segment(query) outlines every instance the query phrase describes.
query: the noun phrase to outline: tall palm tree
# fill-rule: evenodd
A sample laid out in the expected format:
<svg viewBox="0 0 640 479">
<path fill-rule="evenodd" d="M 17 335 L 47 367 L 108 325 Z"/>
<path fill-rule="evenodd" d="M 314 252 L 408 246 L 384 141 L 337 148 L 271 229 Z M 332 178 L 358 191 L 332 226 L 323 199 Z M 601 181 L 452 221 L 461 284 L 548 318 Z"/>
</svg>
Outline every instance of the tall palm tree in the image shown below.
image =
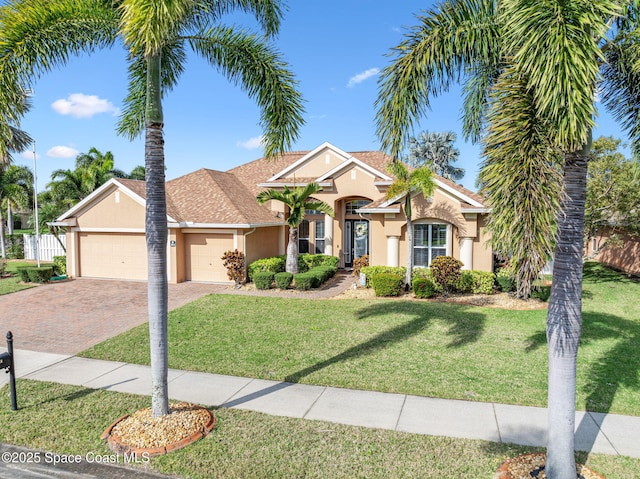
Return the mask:
<svg viewBox="0 0 640 479">
<path fill-rule="evenodd" d="M 465 169 L 451 165 L 458 160 L 460 153 L 458 149 L 453 146 L 457 137 L 455 133 L 451 131 L 441 132 L 434 132 L 424 131 L 419 134 L 417 138 L 413 137 L 409 138 L 409 152 L 407 161 L 412 167 L 417 167 L 423 164 L 427 164 L 432 172 L 452 181 L 461 180 L 465 173 Z"/>
<path fill-rule="evenodd" d="M 283 190 L 270 189 L 263 191 L 256 197 L 259 204 L 263 204 L 268 201 L 273 200 L 279 201 L 288 207 L 289 211 L 286 221 L 289 227 L 289 238 L 287 248 L 286 271 L 295 274 L 298 272 L 298 227 L 303 222 L 306 210 L 317 210 L 334 217 L 334 212 L 331 206 L 324 202 L 312 198 L 313 193 L 314 194 L 323 190 L 317 183 L 308 183 L 304 188 L 298 187 L 290 190 L 286 185 Z"/>
<path fill-rule="evenodd" d="M 116 2 L 109 0 L 13 0 L 0 14 L 0 75 L 10 76 L 9 83 L 27 84 L 41 74 L 66 62 L 70 55 L 112 46 L 121 37 L 126 48 L 129 65 L 129 90 L 117 132 L 133 138 L 145 132 L 146 205 L 145 225 L 148 256 L 148 304 L 152 373 L 152 408 L 154 417 L 168 413 L 168 367 L 167 334 L 168 299 L 166 246 L 168 233 L 167 229 L 162 100 L 177 83 L 185 67 L 188 49 L 202 57 L 232 81 L 242 86 L 261 108 L 265 155 L 271 157 L 288 148 L 297 137 L 302 120 L 302 102 L 293 77 L 279 53 L 265 42 L 277 33 L 282 15 L 281 3 L 277 0 L 123 0 Z M 236 10 L 245 11 L 256 18 L 265 35 L 261 36 L 220 24 L 223 15 Z"/>
<path fill-rule="evenodd" d="M 386 195 L 387 199 L 404 198 L 404 211 L 406 219 L 407 231 L 407 268 L 405 281 L 407 289 L 411 287 L 412 274 L 414 262 L 414 237 L 411 202 L 412 193 L 421 192 L 426 200 L 434 192 L 436 187 L 432 176 L 431 171 L 427 165 L 410 170 L 404 163 L 397 161 L 388 164 L 388 172 L 396 178 L 387 190 Z"/>
<path fill-rule="evenodd" d="M 0 166 L 0 252 L 2 259 L 6 258 L 6 238 L 5 219 L 3 216 L 3 211 L 5 207 L 8 209 L 8 221 L 12 221 L 10 212 L 13 205 L 17 205 L 27 207 L 29 203 L 32 179 L 32 174 L 28 167 L 12 165 Z"/>
<path fill-rule="evenodd" d="M 557 224 L 554 277 L 547 321 L 547 335 L 549 350 L 549 417 L 546 474 L 551 479 L 575 479 L 574 438 L 576 357 L 581 333 L 582 243 L 586 169 L 594 119 L 596 91 L 600 92 L 604 103 L 628 130 L 636 152 L 640 150 L 640 89 L 640 66 L 637 61 L 640 46 L 637 41 L 639 8 L 636 2 L 605 0 L 580 1 L 478 0 L 449 0 L 419 17 L 419 24 L 394 51 L 396 57 L 381 75 L 377 117 L 378 131 L 383 147 L 396 157 L 413 126 L 428 110 L 430 98 L 448 89 L 451 84 L 464 78 L 464 130 L 467 137 L 477 140 L 484 134 L 485 158 L 481 180 L 493 209 L 493 235 L 505 238 L 510 245 L 522 242 L 539 257 L 547 255 L 553 243 L 548 241 Z M 528 234 L 512 222 L 503 220 L 510 214 L 534 232 Z M 556 207 L 562 209 L 555 222 Z"/>
</svg>

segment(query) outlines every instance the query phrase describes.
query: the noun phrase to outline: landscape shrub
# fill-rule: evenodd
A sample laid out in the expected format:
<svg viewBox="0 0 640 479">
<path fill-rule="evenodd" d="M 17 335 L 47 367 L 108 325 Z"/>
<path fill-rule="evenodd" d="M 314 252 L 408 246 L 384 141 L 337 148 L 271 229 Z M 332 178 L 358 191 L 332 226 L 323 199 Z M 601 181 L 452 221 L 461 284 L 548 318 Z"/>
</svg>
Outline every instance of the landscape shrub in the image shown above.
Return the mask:
<svg viewBox="0 0 640 479">
<path fill-rule="evenodd" d="M 473 277 L 473 287 L 471 292 L 475 294 L 485 294 L 489 295 L 493 293 L 493 287 L 495 279 L 495 275 L 489 271 L 480 271 L 472 270 L 471 273 Z"/>
<path fill-rule="evenodd" d="M 266 290 L 271 288 L 274 280 L 274 273 L 266 271 L 255 272 L 254 276 L 253 281 L 257 289 L 262 290 Z"/>
<path fill-rule="evenodd" d="M 403 290 L 403 284 L 404 276 L 394 273 L 388 273 L 384 272 L 382 273 L 374 274 L 371 278 L 371 285 L 375 292 L 375 296 L 381 296 L 385 297 L 392 296 L 399 296 Z"/>
<path fill-rule="evenodd" d="M 313 270 L 317 270 L 323 273 L 323 281 L 321 282 L 324 282 L 336 275 L 337 269 L 337 268 L 331 266 L 324 265 L 313 268 Z"/>
<path fill-rule="evenodd" d="M 435 289 L 436 293 L 442 293 L 442 288 L 439 284 L 435 282 L 430 268 L 418 267 L 413 269 L 412 276 L 412 283 L 413 285 L 413 280 L 418 279 L 426 279 L 430 281 Z"/>
<path fill-rule="evenodd" d="M 31 266 L 21 266 L 16 268 L 16 271 L 22 282 L 30 282 L 30 280 L 29 275 L 27 270 L 33 267 Z"/>
<path fill-rule="evenodd" d="M 364 255 L 360 257 L 355 259 L 352 264 L 353 264 L 353 275 L 355 276 L 359 276 L 360 272 L 361 272 L 362 268 L 370 266 L 369 265 L 369 257 L 368 255 Z"/>
<path fill-rule="evenodd" d="M 13 235 L 7 235 L 6 237 L 7 245 L 6 243 L 7 257 L 9 259 L 24 259 L 24 238 L 22 234 L 17 234 Z"/>
<path fill-rule="evenodd" d="M 470 293 L 473 291 L 475 283 L 475 278 L 473 272 L 470 270 L 462 270 L 459 278 L 455 285 L 455 291 L 462 293 Z"/>
<path fill-rule="evenodd" d="M 280 289 L 287 289 L 290 287 L 293 280 L 293 274 L 288 272 L 275 273 L 274 278 L 276 286 Z"/>
<path fill-rule="evenodd" d="M 439 284 L 442 288 L 445 296 L 454 289 L 456 284 L 460 278 L 461 272 L 462 262 L 450 256 L 439 256 L 431 261 L 430 268 L 434 281 Z"/>
<path fill-rule="evenodd" d="M 496 281 L 503 292 L 510 292 L 514 291 L 516 286 L 515 273 L 516 267 L 515 263 L 511 262 L 499 269 L 496 274 Z"/>
<path fill-rule="evenodd" d="M 399 275 L 404 278 L 406 274 L 406 267 L 377 266 L 366 266 L 361 269 L 361 271 L 366 277 L 366 287 L 372 287 L 371 278 L 376 275 L 384 273 L 390 274 L 394 274 Z"/>
<path fill-rule="evenodd" d="M 53 266 L 47 266 L 45 267 L 31 267 L 26 269 L 27 274 L 30 281 L 34 283 L 40 283 L 38 284 L 49 282 L 53 274 Z"/>
<path fill-rule="evenodd" d="M 294 289 L 301 290 L 305 291 L 311 289 L 314 282 L 314 276 L 307 272 L 305 273 L 299 273 L 294 276 Z"/>
<path fill-rule="evenodd" d="M 227 270 L 228 279 L 233 280 L 237 288 L 243 282 L 245 274 L 245 257 L 244 253 L 240 252 L 236 249 L 233 251 L 226 251 L 221 258 L 223 261 L 223 265 Z"/>
<path fill-rule="evenodd" d="M 547 285 L 542 285 L 544 286 L 534 286 L 534 287 L 531 293 L 531 297 L 539 299 L 545 302 L 549 300 L 551 292 L 551 287 Z"/>
<path fill-rule="evenodd" d="M 413 279 L 412 286 L 416 298 L 430 298 L 436 295 L 438 292 L 436 289 L 436 285 L 431 278 L 418 278 Z"/>
<path fill-rule="evenodd" d="M 54 256 L 53 259 L 53 269 L 54 275 L 60 276 L 65 275 L 66 275 L 66 256 Z"/>
<path fill-rule="evenodd" d="M 248 274 L 251 281 L 254 281 L 254 275 L 258 272 L 270 272 L 274 274 L 285 271 L 286 265 L 286 256 L 275 256 L 274 257 L 264 258 L 253 261 L 249 266 L 248 270 Z"/>
</svg>

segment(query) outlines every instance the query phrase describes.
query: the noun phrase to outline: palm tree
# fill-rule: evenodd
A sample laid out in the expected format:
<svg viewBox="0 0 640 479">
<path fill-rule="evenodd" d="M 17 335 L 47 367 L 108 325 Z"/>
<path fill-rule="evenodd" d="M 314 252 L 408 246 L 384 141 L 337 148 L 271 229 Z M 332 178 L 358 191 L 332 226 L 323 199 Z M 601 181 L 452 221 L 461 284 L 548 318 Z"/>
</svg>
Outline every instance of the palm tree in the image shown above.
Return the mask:
<svg viewBox="0 0 640 479">
<path fill-rule="evenodd" d="M 419 17 L 420 23 L 395 50 L 395 59 L 381 74 L 377 118 L 379 135 L 384 148 L 397 157 L 412 125 L 428 110 L 430 98 L 442 92 L 461 78 L 465 80 L 463 129 L 467 137 L 476 140 L 484 137 L 485 159 L 481 181 L 493 209 L 492 233 L 512 245 L 521 242 L 539 257 L 545 257 L 554 243 L 549 240 L 557 224 L 554 277 L 547 321 L 547 335 L 549 350 L 549 428 L 546 473 L 550 479 L 575 478 L 574 442 L 576 357 L 581 333 L 582 239 L 587 161 L 594 121 L 596 91 L 600 92 L 604 102 L 629 132 L 636 152 L 640 151 L 639 92 L 640 76 L 638 33 L 639 8 L 635 2 L 596 0 L 588 2 L 505 0 L 450 0 Z M 515 209 L 514 217 L 520 224 L 503 220 Z M 555 220 L 558 205 L 562 212 Z M 532 235 L 523 232 L 531 226 Z"/>
<path fill-rule="evenodd" d="M 432 172 L 445 178 L 454 181 L 459 181 L 464 175 L 466 171 L 462 168 L 456 167 L 450 164 L 457 161 L 460 153 L 458 149 L 453 146 L 457 138 L 455 133 L 451 131 L 443 132 L 433 132 L 425 131 L 420 133 L 417 139 L 413 137 L 409 138 L 409 154 L 407 160 L 408 164 L 415 167 L 425 164 L 429 166 Z"/>
<path fill-rule="evenodd" d="M 273 189 L 262 191 L 257 197 L 258 204 L 263 204 L 270 200 L 276 200 L 281 202 L 288 207 L 289 211 L 287 219 L 287 223 L 289 227 L 289 238 L 287 248 L 286 271 L 294 274 L 298 273 L 298 227 L 304 219 L 306 210 L 315 210 L 320 211 L 332 217 L 334 216 L 334 212 L 331 206 L 324 202 L 312 198 L 311 196 L 316 193 L 323 190 L 317 183 L 308 183 L 304 188 L 298 187 L 290 190 L 286 185 L 282 191 Z"/>
<path fill-rule="evenodd" d="M 0 74 L 11 75 L 10 85 L 17 82 L 12 78 L 18 76 L 20 84 L 26 84 L 52 67 L 64 64 L 70 55 L 112 46 L 119 36 L 124 41 L 129 62 L 129 90 L 117 132 L 134 138 L 145 132 L 146 207 L 145 223 L 148 257 L 148 302 L 152 375 L 152 410 L 155 417 L 168 413 L 168 367 L 167 334 L 168 299 L 166 246 L 168 234 L 166 208 L 162 99 L 177 83 L 185 68 L 188 47 L 244 89 L 260 105 L 266 157 L 272 157 L 289 147 L 297 137 L 302 120 L 302 102 L 293 77 L 279 53 L 266 43 L 265 37 L 219 24 L 221 16 L 236 9 L 254 15 L 267 38 L 277 34 L 282 14 L 279 0 L 209 0 L 193 1 L 123 0 L 116 2 L 105 0 L 24 0 L 11 3 L 0 13 Z"/>
<path fill-rule="evenodd" d="M 414 235 L 412 219 L 411 198 L 413 193 L 417 191 L 422 193 L 425 199 L 432 195 L 436 187 L 429 167 L 425 165 L 410 171 L 408 167 L 402 162 L 396 161 L 388 164 L 389 173 L 395 177 L 394 181 L 387 190 L 386 195 L 387 199 L 392 199 L 404 197 L 404 211 L 406 219 L 407 229 L 407 268 L 405 281 L 407 289 L 411 287 L 412 274 L 414 262 Z"/>
<path fill-rule="evenodd" d="M 2 259 L 6 259 L 6 240 L 5 219 L 2 212 L 6 206 L 8 210 L 8 221 L 12 221 L 11 216 L 11 211 L 12 205 L 17 205 L 27 207 L 29 203 L 32 179 L 31 171 L 27 167 L 12 165 L 0 167 L 0 251 Z"/>
</svg>

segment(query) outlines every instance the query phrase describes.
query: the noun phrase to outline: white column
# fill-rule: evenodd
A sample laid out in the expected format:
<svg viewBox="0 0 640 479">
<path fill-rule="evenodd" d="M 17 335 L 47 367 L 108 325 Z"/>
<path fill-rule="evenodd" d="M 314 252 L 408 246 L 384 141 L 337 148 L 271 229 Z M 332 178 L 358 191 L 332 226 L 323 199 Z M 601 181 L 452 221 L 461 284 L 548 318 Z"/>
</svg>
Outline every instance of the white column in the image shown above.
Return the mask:
<svg viewBox="0 0 640 479">
<path fill-rule="evenodd" d="M 395 267 L 399 266 L 399 236 L 387 236 L 387 266 Z"/>
<path fill-rule="evenodd" d="M 325 239 L 324 237 L 325 243 L 324 254 L 332 256 L 333 254 L 333 235 L 334 231 L 333 230 L 334 220 L 330 215 L 325 214 L 324 223 L 325 221 Z"/>
<path fill-rule="evenodd" d="M 464 237 L 460 239 L 460 259 L 463 263 L 462 270 L 469 270 L 473 269 L 473 238 L 468 237 Z"/>
</svg>

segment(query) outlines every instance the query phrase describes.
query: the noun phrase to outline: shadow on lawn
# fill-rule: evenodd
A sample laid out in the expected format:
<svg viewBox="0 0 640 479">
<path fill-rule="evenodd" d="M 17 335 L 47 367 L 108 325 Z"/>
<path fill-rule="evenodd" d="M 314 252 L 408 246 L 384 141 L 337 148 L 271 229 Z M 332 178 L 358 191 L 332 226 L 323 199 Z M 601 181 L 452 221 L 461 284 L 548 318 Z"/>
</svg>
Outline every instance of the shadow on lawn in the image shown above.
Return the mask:
<svg viewBox="0 0 640 479">
<path fill-rule="evenodd" d="M 391 301 L 372 304 L 358 311 L 356 317 L 360 320 L 366 319 L 370 320 L 392 314 L 413 317 L 410 321 L 405 322 L 378 334 L 369 340 L 354 346 L 339 354 L 290 375 L 284 379 L 289 382 L 297 382 L 301 379 L 336 363 L 372 354 L 389 346 L 406 340 L 424 331 L 433 320 L 440 320 L 450 324 L 449 335 L 453 337 L 448 347 L 459 347 L 477 340 L 484 330 L 484 315 L 477 312 L 466 306 L 454 305 L 447 305 L 446 314 L 443 307 L 412 301 Z"/>
<path fill-rule="evenodd" d="M 605 414 L 609 412 L 619 388 L 625 388 L 636 390 L 640 389 L 640 351 L 637 346 L 640 342 L 640 326 L 638 322 L 599 312 L 583 312 L 583 327 L 580 348 L 592 343 L 616 341 L 612 348 L 603 351 L 599 357 L 593 359 L 588 365 L 587 380 L 583 387 L 583 391 L 586 395 L 585 404 L 576 406 L 580 409 Z M 577 429 L 576 435 L 581 434 L 591 437 L 595 441 L 596 437 L 588 433 L 592 425 L 590 415 L 586 414 Z M 546 334 L 542 332 L 531 337 L 527 351 L 546 346 Z"/>
<path fill-rule="evenodd" d="M 378 334 L 365 342 L 356 345 L 341 353 L 303 369 L 284 378 L 285 383 L 280 383 L 223 405 L 230 408 L 287 387 L 287 383 L 297 383 L 303 378 L 334 364 L 369 355 L 424 332 L 432 321 L 442 321 L 451 325 L 448 334 L 451 338 L 448 348 L 457 348 L 476 341 L 484 332 L 485 316 L 477 312 L 477 308 L 455 304 L 424 303 L 413 301 L 390 301 L 371 304 L 358 311 L 356 318 L 360 320 L 373 320 L 377 317 L 383 317 L 389 315 L 401 315 L 413 318 Z"/>
</svg>

